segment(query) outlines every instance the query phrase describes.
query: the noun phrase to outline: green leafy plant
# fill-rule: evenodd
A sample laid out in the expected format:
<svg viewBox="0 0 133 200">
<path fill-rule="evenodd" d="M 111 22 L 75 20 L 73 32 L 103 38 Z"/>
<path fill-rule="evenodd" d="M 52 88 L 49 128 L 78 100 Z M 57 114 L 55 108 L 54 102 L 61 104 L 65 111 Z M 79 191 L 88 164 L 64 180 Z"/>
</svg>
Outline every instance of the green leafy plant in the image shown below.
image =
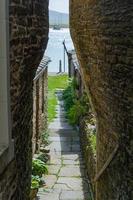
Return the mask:
<svg viewBox="0 0 133 200">
<path fill-rule="evenodd" d="M 38 189 L 40 186 L 40 180 L 39 176 L 34 176 L 32 175 L 31 185 L 31 189 Z"/>
<path fill-rule="evenodd" d="M 74 83 L 75 85 L 74 81 L 71 80 L 69 83 L 69 86 L 65 89 L 63 93 L 63 97 L 65 104 L 65 109 L 66 111 L 70 110 L 70 109 L 74 104 L 74 100 L 76 99 L 74 89 Z"/>
<path fill-rule="evenodd" d="M 48 132 L 46 132 L 42 134 L 41 137 L 42 142 L 45 146 L 49 145 L 50 141 L 49 140 L 49 136 Z"/>
<path fill-rule="evenodd" d="M 70 109 L 68 112 L 68 117 L 71 125 L 72 124 L 73 125 L 78 124 L 80 117 L 84 115 L 86 111 L 83 105 L 82 107 L 82 103 L 81 105 L 80 102 L 77 100 L 76 102 L 75 100 L 75 103 Z"/>
<path fill-rule="evenodd" d="M 42 177 L 43 174 L 48 174 L 48 169 L 44 162 L 38 159 L 34 159 L 32 162 L 32 173 L 35 177 L 36 176 Z"/>
<path fill-rule="evenodd" d="M 43 179 L 38 176 L 36 176 L 32 175 L 31 184 L 31 189 L 37 189 L 45 184 L 44 180 L 41 180 Z"/>
<path fill-rule="evenodd" d="M 49 159 L 49 155 L 48 154 L 40 153 L 37 158 L 39 160 L 43 161 L 44 163 L 48 163 L 47 162 Z"/>
<path fill-rule="evenodd" d="M 89 113 L 90 111 L 90 105 L 88 97 L 85 92 L 81 98 L 77 97 L 76 92 L 77 87 L 78 89 L 78 85 L 76 79 L 74 79 L 69 82 L 69 85 L 66 89 L 63 94 L 63 98 L 65 103 L 65 109 L 67 113 L 67 116 L 69 120 L 70 124 L 75 125 L 77 125 L 79 123 L 80 117 L 82 117 Z"/>
</svg>

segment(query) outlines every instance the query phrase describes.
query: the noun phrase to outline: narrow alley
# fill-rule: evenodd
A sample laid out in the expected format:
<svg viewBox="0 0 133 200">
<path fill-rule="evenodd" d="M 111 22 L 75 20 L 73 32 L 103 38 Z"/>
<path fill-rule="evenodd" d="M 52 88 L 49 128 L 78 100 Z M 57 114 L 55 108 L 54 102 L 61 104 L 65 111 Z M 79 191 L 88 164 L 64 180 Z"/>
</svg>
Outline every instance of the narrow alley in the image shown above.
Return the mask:
<svg viewBox="0 0 133 200">
<path fill-rule="evenodd" d="M 84 0 L 0 0 L 0 200 L 133 200 L 133 0 L 100 0 L 98 1 Z"/>
<path fill-rule="evenodd" d="M 49 136 L 50 143 L 49 147 L 50 151 L 50 159 L 48 168 L 49 170 L 49 174 L 45 176 L 45 180 L 46 184 L 45 188 L 40 188 L 37 199 L 40 200 L 91 200 L 91 192 L 89 186 L 88 179 L 86 174 L 84 162 L 82 156 L 80 147 L 80 143 L 78 131 L 74 130 L 72 126 L 69 125 L 65 117 L 65 113 L 64 108 L 62 97 L 62 90 L 57 90 L 56 93 L 58 100 L 58 104 L 56 108 L 57 115 L 53 122 L 49 126 L 49 130 L 50 138 Z"/>
</svg>

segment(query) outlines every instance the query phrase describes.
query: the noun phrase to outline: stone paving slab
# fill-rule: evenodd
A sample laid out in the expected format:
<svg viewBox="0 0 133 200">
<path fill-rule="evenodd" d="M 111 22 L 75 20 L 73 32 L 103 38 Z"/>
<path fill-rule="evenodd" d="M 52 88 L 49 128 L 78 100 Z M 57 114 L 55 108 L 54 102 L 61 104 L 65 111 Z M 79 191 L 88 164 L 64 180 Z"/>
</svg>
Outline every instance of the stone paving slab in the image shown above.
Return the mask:
<svg viewBox="0 0 133 200">
<path fill-rule="evenodd" d="M 57 176 L 55 175 L 46 175 L 45 177 L 45 181 L 47 188 L 52 188 L 56 182 L 57 180 Z"/>
<path fill-rule="evenodd" d="M 36 200 L 59 200 L 60 195 L 61 191 L 52 189 L 49 190 L 45 189 L 45 190 L 43 188 L 39 189 L 39 190 Z"/>
<path fill-rule="evenodd" d="M 73 128 L 69 125 L 67 124 L 69 123 L 63 122 L 59 122 L 61 121 L 57 122 L 52 122 L 49 127 L 51 129 L 60 129 L 73 130 Z"/>
<path fill-rule="evenodd" d="M 74 130 L 69 130 L 68 132 L 68 129 L 56 129 L 56 126 L 55 129 L 49 129 L 48 131 L 50 136 L 59 137 L 74 137 L 72 138 L 77 137 L 78 137 L 78 133 Z"/>
<path fill-rule="evenodd" d="M 53 151 L 66 152 L 70 152 L 71 150 L 71 143 L 69 141 L 65 142 L 64 141 L 62 142 L 52 142 L 49 146 L 51 153 Z"/>
<path fill-rule="evenodd" d="M 50 158 L 50 159 L 48 163 L 51 165 L 61 165 L 62 162 L 61 159 L 57 158 L 53 156 L 51 157 Z"/>
<path fill-rule="evenodd" d="M 90 194 L 87 192 L 84 193 L 83 191 L 64 191 L 66 190 L 62 191 L 60 196 L 60 200 L 89 200 L 90 198 Z"/>
<path fill-rule="evenodd" d="M 52 142 L 68 142 L 66 141 L 72 142 L 73 141 L 72 137 L 49 137 L 49 141 Z"/>
<path fill-rule="evenodd" d="M 63 106 L 64 104 L 62 100 L 59 100 L 57 106 L 56 111 L 57 112 L 56 117 L 53 121 L 49 126 L 49 131 L 48 129 L 49 135 L 50 144 L 47 149 L 50 149 L 49 155 L 50 159 L 48 165 L 49 175 L 45 176 L 46 187 L 40 189 L 39 191 L 37 200 L 91 200 L 90 195 L 90 191 L 88 181 L 86 177 L 85 165 L 82 157 L 80 145 L 79 134 L 71 125 L 69 125 L 67 120 L 65 117 L 65 112 Z M 58 99 L 61 99 L 62 95 L 62 91 L 58 90 L 56 92 Z"/>
<path fill-rule="evenodd" d="M 61 165 L 49 165 L 48 170 L 49 168 L 49 174 L 53 175 L 57 175 L 59 172 L 61 168 Z"/>
<path fill-rule="evenodd" d="M 82 157 L 81 153 L 79 153 L 71 152 L 71 154 L 65 155 L 62 156 L 63 159 L 68 160 L 73 160 L 82 159 Z"/>
<path fill-rule="evenodd" d="M 64 166 L 62 167 L 58 176 L 61 177 L 84 177 L 85 175 L 84 168 L 80 168 L 79 164 L 78 166 L 66 165 L 68 166 Z"/>
<path fill-rule="evenodd" d="M 72 145 L 72 151 L 74 152 L 77 151 L 75 152 L 80 152 L 81 150 L 81 149 L 79 144 L 76 144 Z"/>
<path fill-rule="evenodd" d="M 87 191 L 88 189 L 88 184 L 86 180 L 87 179 L 82 178 L 70 177 L 59 177 L 59 179 L 57 181 L 58 184 L 66 184 L 70 190 L 78 190 L 85 191 L 83 190 Z"/>
<path fill-rule="evenodd" d="M 53 189 L 57 189 L 63 191 L 61 190 L 66 190 L 64 191 L 69 190 L 71 189 L 65 184 L 60 183 L 62 184 L 60 184 L 56 183 L 53 188 Z"/>
<path fill-rule="evenodd" d="M 63 165 L 77 165 L 84 166 L 85 163 L 84 162 L 82 159 L 72 160 L 65 159 L 67 160 L 63 159 Z"/>
<path fill-rule="evenodd" d="M 74 136 L 76 137 L 72 137 L 73 144 L 77 143 L 76 144 L 78 143 L 79 145 L 80 140 L 78 136 Z"/>
<path fill-rule="evenodd" d="M 64 117 L 60 118 L 55 118 L 54 122 L 57 123 L 59 122 L 64 123 L 69 121 Z"/>
</svg>

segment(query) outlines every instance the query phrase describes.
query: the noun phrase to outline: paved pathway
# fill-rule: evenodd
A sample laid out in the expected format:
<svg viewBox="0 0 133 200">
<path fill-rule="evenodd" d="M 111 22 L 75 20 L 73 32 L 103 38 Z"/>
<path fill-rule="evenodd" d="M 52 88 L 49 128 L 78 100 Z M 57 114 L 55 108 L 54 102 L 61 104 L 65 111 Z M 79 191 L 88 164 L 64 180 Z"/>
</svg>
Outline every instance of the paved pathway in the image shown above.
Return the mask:
<svg viewBox="0 0 133 200">
<path fill-rule="evenodd" d="M 78 132 L 73 129 L 68 123 L 66 119 L 63 105 L 63 101 L 61 99 L 62 93 L 59 89 L 57 92 L 58 99 L 58 105 L 56 109 L 57 115 L 55 119 L 49 126 L 49 130 L 50 136 L 49 138 L 51 142 L 49 146 L 50 150 L 49 173 L 45 178 L 47 188 L 40 188 L 38 195 L 38 200 L 91 200 L 91 197 L 88 183 L 85 172 L 85 168 L 81 153 L 79 138 Z"/>
</svg>

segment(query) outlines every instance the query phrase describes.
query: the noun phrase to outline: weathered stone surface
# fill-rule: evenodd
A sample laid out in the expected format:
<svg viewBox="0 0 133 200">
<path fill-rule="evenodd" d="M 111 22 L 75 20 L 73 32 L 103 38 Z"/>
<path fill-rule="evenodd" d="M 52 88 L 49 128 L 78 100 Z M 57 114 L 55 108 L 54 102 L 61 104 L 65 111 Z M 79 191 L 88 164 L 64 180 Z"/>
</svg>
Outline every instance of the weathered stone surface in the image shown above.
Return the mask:
<svg viewBox="0 0 133 200">
<path fill-rule="evenodd" d="M 60 122 L 55 121 L 57 122 L 52 122 L 49 127 L 51 129 L 61 129 L 59 130 L 64 129 L 69 130 L 73 130 L 73 129 L 68 123 L 64 122 L 62 122 L 58 121 Z"/>
<path fill-rule="evenodd" d="M 103 1 L 101 0 L 97 1 L 85 0 L 72 0 L 70 3 L 70 21 L 71 33 L 79 60 L 81 65 L 81 70 L 88 95 L 91 99 L 97 118 L 97 171 L 98 174 L 118 144 L 119 146 L 118 150 L 109 166 L 99 178 L 96 183 L 97 189 L 97 200 L 104 200 L 111 199 L 115 200 L 120 199 L 128 200 L 131 199 L 132 183 L 131 184 L 132 171 L 130 167 L 132 161 L 133 147 L 132 143 L 133 139 L 132 129 L 133 131 L 133 122 L 132 118 L 133 112 L 133 69 L 132 65 L 133 57 L 133 44 L 132 46 L 133 40 L 133 11 L 132 13 L 133 2 L 128 0 L 123 1 L 107 0 Z"/>
<path fill-rule="evenodd" d="M 16 186 L 17 181 L 17 177 L 14 170 L 15 165 L 15 161 L 12 161 L 9 165 L 8 167 L 7 165 L 7 170 L 1 175 L 0 176 L 0 199 L 3 200 L 10 200 L 12 196 L 15 192 L 17 185 Z M 7 192 L 8 190 L 8 194 Z"/>
<path fill-rule="evenodd" d="M 79 163 L 82 163 L 78 160 L 74 161 L 76 160 L 64 160 L 63 158 L 63 164 L 66 165 L 79 165 Z"/>
<path fill-rule="evenodd" d="M 41 139 L 41 134 L 45 134 L 47 131 L 47 98 L 48 92 L 47 94 L 48 88 L 48 82 L 47 63 L 45 67 L 44 65 L 43 73 L 37 78 L 37 75 L 34 79 L 33 84 L 33 128 L 32 145 L 32 150 L 33 154 L 35 153 L 39 153 L 40 151 L 40 146 L 42 142 Z M 41 63 L 41 64 L 44 63 L 44 58 Z"/>
<path fill-rule="evenodd" d="M 77 153 L 71 152 L 71 154 L 65 155 L 64 155 L 61 157 L 65 160 L 72 160 L 77 161 L 77 160 L 82 158 L 82 157 L 81 153 Z"/>
<path fill-rule="evenodd" d="M 86 192 L 85 193 L 82 191 L 62 191 L 60 198 L 60 200 L 89 200 L 90 198 L 90 194 Z"/>
<path fill-rule="evenodd" d="M 64 191 L 69 190 L 70 190 L 69 186 L 68 188 L 66 184 L 61 184 L 63 183 L 59 184 L 56 184 L 54 185 L 54 189 L 66 190 Z"/>
<path fill-rule="evenodd" d="M 79 167 L 81 166 L 72 166 L 66 165 L 68 166 L 63 166 L 60 171 L 59 176 L 60 177 L 83 177 L 84 175 L 84 169 L 82 168 Z"/>
<path fill-rule="evenodd" d="M 49 174 L 57 175 L 61 167 L 61 165 L 49 165 L 48 170 L 49 168 Z"/>
<path fill-rule="evenodd" d="M 49 130 L 49 134 L 50 136 L 54 136 L 58 137 L 56 136 L 66 137 L 70 137 L 70 136 L 74 137 L 78 136 L 78 133 L 74 130 L 58 129 L 60 130 L 56 129 L 49 129 L 48 132 Z"/>
<path fill-rule="evenodd" d="M 50 151 L 54 151 L 53 152 L 55 151 L 64 152 L 70 152 L 71 150 L 71 143 L 69 141 L 65 142 L 64 141 L 62 142 L 52 142 L 50 145 Z"/>
<path fill-rule="evenodd" d="M 60 192 L 61 191 L 50 189 L 52 190 L 47 190 L 45 193 L 44 190 L 39 191 L 37 200 L 59 200 Z"/>
<path fill-rule="evenodd" d="M 72 144 L 72 149 L 73 153 L 74 151 L 79 152 L 81 151 L 80 144 Z"/>
<path fill-rule="evenodd" d="M 59 177 L 59 179 L 57 181 L 58 184 L 66 184 L 69 189 L 70 187 L 70 190 L 76 190 L 87 191 L 88 189 L 88 185 L 85 179 L 81 178 L 71 177 Z"/>
<path fill-rule="evenodd" d="M 54 155 L 52 157 L 50 157 L 50 161 L 49 161 L 49 164 L 51 164 L 51 165 L 61 165 L 61 159 L 60 158 L 56 158 L 56 156 Z M 60 152 L 59 152 L 60 153 Z M 60 155 L 61 155 L 61 154 Z"/>
<path fill-rule="evenodd" d="M 78 199 L 82 200 L 83 199 L 88 200 L 88 194 L 90 190 L 85 174 L 85 167 L 83 163 L 81 152 L 76 151 L 76 148 L 74 153 L 72 150 L 72 146 L 75 145 L 79 145 L 79 138 L 77 133 L 70 130 L 64 131 L 66 126 L 65 124 L 64 129 L 61 130 L 61 134 L 54 135 L 53 138 L 51 135 L 50 138 L 51 142 L 50 146 L 54 146 L 54 152 L 51 148 L 50 155 L 50 164 L 53 164 L 48 166 L 50 175 L 46 176 L 46 187 L 43 189 L 48 188 L 53 188 L 53 190 L 49 190 L 49 192 L 44 190 L 41 194 L 39 193 L 38 198 L 43 199 L 41 200 L 46 199 L 50 200 L 51 198 L 60 200 L 67 199 L 65 200 L 72 199 L 70 200 Z M 53 134 L 56 130 L 56 132 L 60 133 L 60 126 L 59 129 L 51 129 Z M 72 140 L 75 138 L 73 135 L 74 133 L 76 136 L 76 141 Z M 59 195 L 59 196 L 55 193 L 55 189 Z M 65 151 L 61 150 L 65 147 Z M 54 181 L 50 179 L 53 177 Z M 69 137 L 66 136 L 68 133 Z M 87 198 L 84 197 L 87 196 Z M 59 118 L 60 119 L 61 115 Z"/>
<path fill-rule="evenodd" d="M 71 142 L 72 140 L 72 138 L 70 137 L 64 137 L 58 136 L 60 137 L 49 137 L 49 141 L 52 142 L 66 142 L 64 141 L 68 142 Z"/>
<path fill-rule="evenodd" d="M 54 175 L 46 175 L 45 178 L 45 180 L 47 187 L 51 189 L 53 187 L 57 180 L 57 177 Z"/>
<path fill-rule="evenodd" d="M 32 126 L 33 104 L 33 79 L 35 75 L 36 70 L 42 58 L 45 49 L 47 44 L 48 36 L 48 1 L 28 0 L 11 0 L 6 2 L 10 5 L 6 5 L 9 7 L 9 16 L 6 16 L 7 24 L 9 20 L 10 25 L 9 30 L 10 28 L 10 61 L 9 59 L 10 67 L 10 80 L 11 102 L 12 133 L 12 137 L 14 140 L 15 145 L 14 160 L 13 162 L 9 164 L 2 175 L 0 175 L 0 195 L 2 200 L 28 200 L 29 198 L 31 171 L 32 149 Z"/>
<path fill-rule="evenodd" d="M 96 151 L 95 153 L 92 145 L 91 134 L 92 129 L 91 131 L 88 127 L 88 117 L 85 117 L 80 123 L 80 134 L 82 147 L 82 151 L 84 156 L 85 162 L 87 169 L 89 177 L 93 187 L 94 193 L 95 191 L 95 184 L 93 180 L 94 180 L 96 173 Z"/>
</svg>

